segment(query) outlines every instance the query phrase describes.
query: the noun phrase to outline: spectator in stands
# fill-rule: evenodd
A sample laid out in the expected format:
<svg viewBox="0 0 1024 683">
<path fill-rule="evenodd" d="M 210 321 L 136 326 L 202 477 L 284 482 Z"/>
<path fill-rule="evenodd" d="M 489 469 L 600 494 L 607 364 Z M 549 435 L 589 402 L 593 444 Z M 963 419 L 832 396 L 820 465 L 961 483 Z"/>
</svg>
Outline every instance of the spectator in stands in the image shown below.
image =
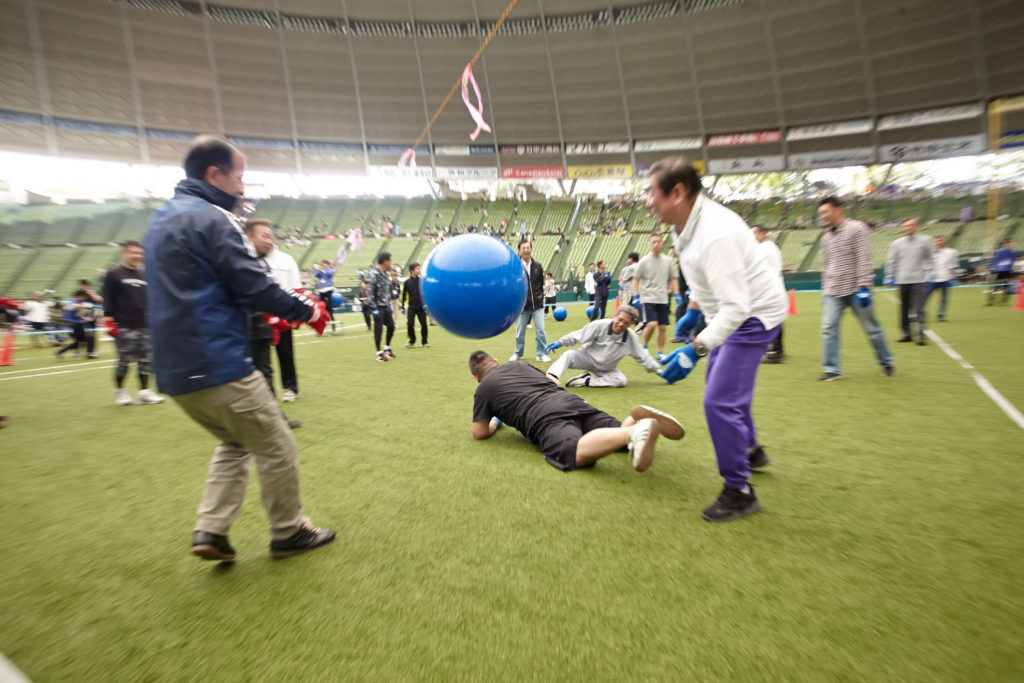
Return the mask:
<svg viewBox="0 0 1024 683">
<path fill-rule="evenodd" d="M 783 271 L 781 251 L 775 242 L 769 238 L 766 229 L 761 225 L 754 225 L 751 229 L 769 263 L 769 267 L 782 278 Z M 784 362 L 785 358 L 783 346 L 783 336 L 784 324 L 780 324 L 778 334 L 765 354 L 762 362 L 776 364 Z"/>
<path fill-rule="evenodd" d="M 130 240 L 122 244 L 121 265 L 108 271 L 105 276 L 103 284 L 105 326 L 110 336 L 114 338 L 118 357 L 115 373 L 115 404 L 121 406 L 133 404 L 132 398 L 124 388 L 124 382 L 132 361 L 136 364 L 140 388 L 136 396 L 136 402 L 140 404 L 159 404 L 166 400 L 149 389 L 149 382 L 152 371 L 152 354 L 148 326 L 146 293 L 147 283 L 143 269 L 143 247 L 138 241 Z"/>
<path fill-rule="evenodd" d="M 544 302 L 545 300 L 544 313 L 547 316 L 549 309 L 555 307 L 557 303 L 557 285 L 553 278 L 553 274 L 550 272 L 545 273 L 544 290 Z"/>
<path fill-rule="evenodd" d="M 49 325 L 50 319 L 50 312 L 49 307 L 46 302 L 42 301 L 40 292 L 32 292 L 29 297 L 21 306 L 21 312 L 25 319 L 33 329 L 32 340 L 32 346 L 37 347 L 42 346 L 43 339 L 42 338 Z"/>
<path fill-rule="evenodd" d="M 515 350 L 509 361 L 519 361 L 524 357 L 526 329 L 532 320 L 535 335 L 536 359 L 541 362 L 552 362 L 545 350 L 547 344 L 545 332 L 544 307 L 544 271 L 541 263 L 532 258 L 532 246 L 529 240 L 521 239 L 518 245 L 518 253 L 527 278 L 528 291 L 524 307 L 516 321 L 515 342 Z"/>
<path fill-rule="evenodd" d="M 941 297 L 936 319 L 940 322 L 945 321 L 948 301 L 948 290 L 956 283 L 956 270 L 959 266 L 959 256 L 957 250 L 947 246 L 947 239 L 943 236 L 934 237 L 935 248 L 932 271 L 932 279 L 929 284 L 926 299 L 930 298 L 932 291 L 941 290 Z"/>
<path fill-rule="evenodd" d="M 281 401 L 287 403 L 296 400 L 298 390 L 297 374 L 294 357 L 294 346 L 291 326 L 279 329 L 278 342 L 275 347 L 278 360 L 283 390 Z M 294 258 L 280 249 L 275 244 L 264 258 L 266 264 L 272 277 L 283 289 L 293 291 L 304 291 L 303 282 L 297 264 Z"/>
<path fill-rule="evenodd" d="M 252 460 L 256 461 L 264 508 L 271 524 L 271 558 L 283 558 L 314 550 L 334 540 L 334 531 L 316 528 L 304 515 L 300 498 L 297 447 L 281 412 L 265 382 L 245 354 L 248 321 L 246 306 L 293 321 L 306 321 L 321 335 L 328 319 L 323 304 L 294 292 L 285 292 L 266 275 L 230 212 L 244 189 L 245 157 L 227 141 L 206 135 L 193 141 L 183 162 L 187 178 L 178 184 L 174 196 L 150 220 L 146 236 L 147 303 L 157 379 L 162 392 L 170 394 L 185 412 L 220 441 L 211 463 L 190 552 L 205 560 L 233 561 L 236 556 L 227 536 L 244 500 Z"/>
<path fill-rule="evenodd" d="M 657 353 L 656 358 L 660 359 L 664 354 L 664 348 L 666 340 L 666 327 L 669 322 L 669 293 L 674 297 L 677 305 L 682 304 L 682 298 L 678 291 L 678 281 L 674 276 L 672 259 L 662 253 L 664 246 L 664 237 L 658 232 L 649 237 L 650 253 L 641 258 L 634 271 L 631 304 L 635 307 L 643 306 L 645 325 L 643 329 L 644 347 L 648 347 L 652 336 L 657 328 Z"/>
<path fill-rule="evenodd" d="M 333 278 L 335 271 L 332 266 L 330 261 L 325 259 L 320 264 L 318 268 L 313 272 L 317 280 L 317 290 L 319 298 L 324 304 L 329 317 L 331 321 L 331 331 L 332 335 L 336 333 L 335 321 L 334 317 L 332 300 L 335 289 Z"/>
<path fill-rule="evenodd" d="M 593 305 L 595 298 L 595 273 L 596 269 L 595 264 L 591 263 L 588 267 L 588 271 L 585 276 L 584 283 L 584 289 L 588 296 L 588 304 Z"/>
<path fill-rule="evenodd" d="M 469 358 L 470 371 L 479 384 L 475 392 L 471 430 L 474 440 L 488 439 L 504 423 L 519 430 L 525 438 L 538 447 L 547 462 L 558 469 L 568 471 L 590 467 L 607 455 L 625 450 L 632 454 L 632 465 L 636 471 L 644 471 L 651 465 L 658 436 L 679 440 L 685 433 L 676 418 L 647 406 L 634 406 L 625 420 L 620 421 L 597 409 L 581 398 L 561 388 L 540 370 L 528 364 L 510 362 L 504 366 L 484 351 L 474 351 Z"/>
<path fill-rule="evenodd" d="M 612 277 L 610 273 L 606 272 L 606 264 L 603 260 L 597 263 L 597 271 L 593 275 L 595 291 L 594 296 L 593 311 L 590 320 L 596 320 L 605 318 L 606 314 L 606 308 L 609 295 L 609 288 Z"/>
<path fill-rule="evenodd" d="M 823 372 L 818 378 L 824 382 L 842 378 L 841 368 L 839 327 L 843 310 L 851 308 L 872 345 L 883 376 L 894 376 L 893 358 L 883 329 L 876 320 L 871 293 L 874 275 L 871 263 L 871 230 L 865 223 L 845 217 L 843 201 L 833 195 L 820 200 L 817 214 L 826 230 L 821 240 L 823 292 Z"/>
<path fill-rule="evenodd" d="M 392 313 L 391 300 L 391 280 L 388 274 L 391 267 L 391 254 L 385 251 L 380 253 L 377 258 L 377 267 L 372 269 L 367 288 L 367 304 L 370 308 L 370 314 L 374 320 L 374 340 L 376 348 L 376 361 L 383 362 L 396 358 L 390 347 L 390 343 L 394 335 L 395 325 Z M 381 341 L 384 327 L 388 328 L 385 345 L 381 348 Z"/>
<path fill-rule="evenodd" d="M 420 324 L 421 334 L 421 340 L 423 347 L 429 347 L 428 338 L 428 323 L 421 291 L 420 265 L 412 262 L 409 266 L 410 277 L 403 284 L 401 299 L 401 303 L 407 316 L 407 332 L 409 340 L 405 347 L 412 347 L 416 344 L 415 324 L 418 319 Z"/>
<path fill-rule="evenodd" d="M 1018 256 L 1018 252 L 1012 249 L 1012 239 L 1004 238 L 1001 243 L 1001 247 L 995 250 L 990 260 L 988 282 L 989 288 L 986 294 L 986 306 L 991 306 L 996 293 L 1003 293 L 1002 303 L 1006 303 L 1009 297 L 1009 286 L 1014 278 L 1014 264 Z"/>
<path fill-rule="evenodd" d="M 888 251 L 885 268 L 885 282 L 898 286 L 900 294 L 900 324 L 903 334 L 896 342 L 912 342 L 911 322 L 917 322 L 917 344 L 922 346 L 927 343 L 925 337 L 926 319 L 924 305 L 927 295 L 927 282 L 931 279 L 934 254 L 933 242 L 926 235 L 918 233 L 919 223 L 915 217 L 900 224 L 904 236 L 894 241 Z"/>
<path fill-rule="evenodd" d="M 591 386 L 596 387 L 622 387 L 627 385 L 627 378 L 616 366 L 627 355 L 632 357 L 649 372 L 657 372 L 662 368 L 643 347 L 637 335 L 632 329 L 639 316 L 638 310 L 629 305 L 623 305 L 617 310 L 609 323 L 596 320 L 548 345 L 546 350 L 549 354 L 562 347 L 580 345 L 581 349 L 565 351 L 553 364 L 547 374 L 558 381 L 568 368 L 583 369 L 583 373 L 568 380 L 564 386 L 571 387 Z"/>
</svg>

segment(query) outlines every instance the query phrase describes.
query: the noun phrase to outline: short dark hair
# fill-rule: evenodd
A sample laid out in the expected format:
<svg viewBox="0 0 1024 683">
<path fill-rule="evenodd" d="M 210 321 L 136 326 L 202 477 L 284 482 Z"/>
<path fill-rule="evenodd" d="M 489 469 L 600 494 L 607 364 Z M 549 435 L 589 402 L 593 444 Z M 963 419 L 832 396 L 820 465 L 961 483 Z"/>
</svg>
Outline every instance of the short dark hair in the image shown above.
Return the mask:
<svg viewBox="0 0 1024 683">
<path fill-rule="evenodd" d="M 214 136 L 204 135 L 196 138 L 191 144 L 183 161 L 183 165 L 187 178 L 203 180 L 209 166 L 215 166 L 223 172 L 228 174 L 233 168 L 233 156 L 238 150 L 224 139 Z"/>
<path fill-rule="evenodd" d="M 417 262 L 414 262 L 410 264 L 409 263 L 408 268 L 409 272 L 413 272 L 411 271 L 418 267 L 421 265 Z"/>
<path fill-rule="evenodd" d="M 527 244 L 531 244 L 532 249 L 532 245 L 528 239 L 524 238 L 522 238 L 519 242 L 517 246 L 517 251 L 519 247 L 521 247 L 524 243 Z"/>
<path fill-rule="evenodd" d="M 482 350 L 477 350 L 472 353 L 469 358 L 469 368 L 472 375 L 479 377 L 484 365 L 494 358 Z"/>
<path fill-rule="evenodd" d="M 90 281 L 86 279 L 80 279 L 79 281 L 79 285 L 82 286 L 86 286 L 90 285 Z"/>
<path fill-rule="evenodd" d="M 667 195 L 677 184 L 682 184 L 686 190 L 687 197 L 693 197 L 703 189 L 699 174 L 694 166 L 686 157 L 680 156 L 664 158 L 652 165 L 650 169 L 650 177 L 655 178 L 659 188 Z"/>
<path fill-rule="evenodd" d="M 265 219 L 257 218 L 249 220 L 245 223 L 243 227 L 243 231 L 247 234 L 251 234 L 257 225 L 264 225 L 273 230 L 270 221 Z"/>
<path fill-rule="evenodd" d="M 380 265 L 391 259 L 391 253 L 384 251 L 379 254 L 377 258 L 377 264 Z"/>
<path fill-rule="evenodd" d="M 831 195 L 822 199 L 819 203 L 819 207 L 828 204 L 833 206 L 837 208 L 844 208 L 844 202 L 836 196 Z"/>
<path fill-rule="evenodd" d="M 639 253 L 634 251 L 635 252 L 631 252 L 627 255 L 627 259 L 631 259 L 637 263 L 640 259 Z"/>
<path fill-rule="evenodd" d="M 121 245 L 122 251 L 130 247 L 134 247 L 143 248 L 143 245 L 139 241 L 135 240 L 125 240 Z"/>
<path fill-rule="evenodd" d="M 90 295 L 83 289 L 79 289 L 74 292 L 73 297 L 77 297 L 81 296 L 83 297 L 87 297 Z"/>
</svg>

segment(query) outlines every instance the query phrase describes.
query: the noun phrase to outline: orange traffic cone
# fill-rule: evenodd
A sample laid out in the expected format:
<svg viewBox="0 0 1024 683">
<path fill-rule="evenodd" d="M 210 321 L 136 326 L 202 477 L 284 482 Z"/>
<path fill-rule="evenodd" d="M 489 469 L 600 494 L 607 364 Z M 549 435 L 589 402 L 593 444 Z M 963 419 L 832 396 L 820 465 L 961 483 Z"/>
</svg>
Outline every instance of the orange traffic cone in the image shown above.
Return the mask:
<svg viewBox="0 0 1024 683">
<path fill-rule="evenodd" d="M 789 289 L 789 303 L 788 316 L 797 315 L 796 301 L 795 296 L 795 289 Z"/>
<path fill-rule="evenodd" d="M 1012 310 L 1017 311 L 1024 311 L 1024 277 L 1016 283 L 1016 294 L 1015 305 Z"/>
<path fill-rule="evenodd" d="M 15 365 L 13 358 L 14 352 L 14 343 L 15 335 L 12 329 L 8 331 L 4 339 L 2 348 L 0 348 L 0 366 L 11 366 Z"/>
</svg>

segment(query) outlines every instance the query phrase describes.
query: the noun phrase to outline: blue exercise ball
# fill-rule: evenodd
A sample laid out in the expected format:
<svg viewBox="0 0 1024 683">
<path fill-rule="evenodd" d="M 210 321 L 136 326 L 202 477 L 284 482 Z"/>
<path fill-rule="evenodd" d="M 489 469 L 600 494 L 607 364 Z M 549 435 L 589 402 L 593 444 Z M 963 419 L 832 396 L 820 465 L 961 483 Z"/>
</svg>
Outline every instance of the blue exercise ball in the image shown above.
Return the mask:
<svg viewBox="0 0 1024 683">
<path fill-rule="evenodd" d="M 564 321 L 567 316 L 567 310 L 563 307 L 560 306 L 553 309 L 553 316 L 556 321 Z"/>
<path fill-rule="evenodd" d="M 467 233 L 447 239 L 432 250 L 424 262 L 421 284 L 424 303 L 438 323 L 450 332 L 463 337 L 479 339 L 496 336 L 513 324 L 522 311 L 527 295 L 527 278 L 521 262 L 509 246 L 495 238 L 475 233 Z"/>
<path fill-rule="evenodd" d="M 339 307 L 344 304 L 344 298 L 342 294 L 338 292 L 334 292 L 332 295 L 331 300 L 333 307 Z"/>
<path fill-rule="evenodd" d="M 594 310 L 594 306 L 590 305 L 586 310 L 586 317 L 590 320 L 593 316 Z"/>
</svg>

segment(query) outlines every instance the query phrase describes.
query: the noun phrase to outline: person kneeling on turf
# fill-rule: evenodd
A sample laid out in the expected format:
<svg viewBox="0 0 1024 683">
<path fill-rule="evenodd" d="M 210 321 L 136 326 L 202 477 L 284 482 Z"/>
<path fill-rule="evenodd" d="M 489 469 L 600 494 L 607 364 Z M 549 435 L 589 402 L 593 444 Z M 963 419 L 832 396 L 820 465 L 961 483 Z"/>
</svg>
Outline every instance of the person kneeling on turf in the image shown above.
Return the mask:
<svg viewBox="0 0 1024 683">
<path fill-rule="evenodd" d="M 636 308 L 624 304 L 616 312 L 612 320 L 596 320 L 550 344 L 545 348 L 548 354 L 564 346 L 582 345 L 580 349 L 567 351 L 552 365 L 547 374 L 558 381 L 567 368 L 586 370 L 582 374 L 568 380 L 564 385 L 570 387 L 588 386 L 595 387 L 624 387 L 627 383 L 627 378 L 617 367 L 619 361 L 627 355 L 632 357 L 649 372 L 657 372 L 662 368 L 649 354 L 632 328 L 640 316 Z"/>
<path fill-rule="evenodd" d="M 626 449 L 631 452 L 634 470 L 645 471 L 652 463 L 657 438 L 661 435 L 674 440 L 681 439 L 685 431 L 674 417 L 647 406 L 634 406 L 625 420 L 621 421 L 595 408 L 583 399 L 559 387 L 554 380 L 532 365 L 514 362 L 503 365 L 484 351 L 474 351 L 469 358 L 470 371 L 480 384 L 474 394 L 472 436 L 477 440 L 489 438 L 504 423 L 516 428 L 532 443 L 539 447 L 548 464 L 565 471 L 593 466 L 601 457 Z"/>
</svg>

